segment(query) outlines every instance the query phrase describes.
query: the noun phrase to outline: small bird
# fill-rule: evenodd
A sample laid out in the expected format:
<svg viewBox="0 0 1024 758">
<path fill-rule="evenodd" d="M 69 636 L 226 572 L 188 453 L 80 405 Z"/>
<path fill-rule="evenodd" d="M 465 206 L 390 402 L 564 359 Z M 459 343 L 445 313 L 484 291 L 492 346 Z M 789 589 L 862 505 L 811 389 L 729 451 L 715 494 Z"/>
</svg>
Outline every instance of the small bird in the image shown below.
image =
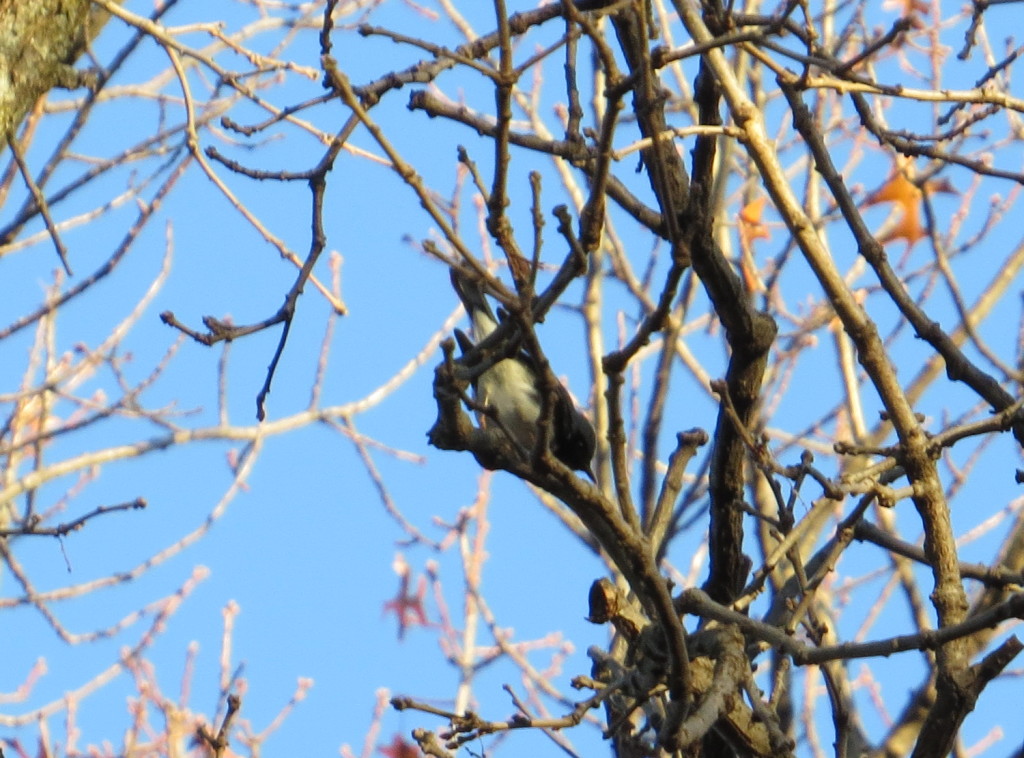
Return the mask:
<svg viewBox="0 0 1024 758">
<path fill-rule="evenodd" d="M 522 351 L 518 355 L 499 361 L 474 380 L 474 394 L 477 401 L 492 411 L 516 444 L 527 451 L 532 451 L 538 439 L 542 399 L 535 360 L 527 353 Z M 591 465 L 596 445 L 596 436 L 592 425 L 577 409 L 565 387 L 556 383 L 551 434 L 551 452 L 570 469 L 584 472 L 592 481 L 596 481 Z M 451 269 L 452 283 L 470 318 L 474 338 L 478 344 L 497 328 L 497 321 L 478 283 Z M 464 355 L 476 346 L 464 333 L 457 329 L 455 334 Z M 487 416 L 478 414 L 481 426 L 486 426 Z"/>
</svg>

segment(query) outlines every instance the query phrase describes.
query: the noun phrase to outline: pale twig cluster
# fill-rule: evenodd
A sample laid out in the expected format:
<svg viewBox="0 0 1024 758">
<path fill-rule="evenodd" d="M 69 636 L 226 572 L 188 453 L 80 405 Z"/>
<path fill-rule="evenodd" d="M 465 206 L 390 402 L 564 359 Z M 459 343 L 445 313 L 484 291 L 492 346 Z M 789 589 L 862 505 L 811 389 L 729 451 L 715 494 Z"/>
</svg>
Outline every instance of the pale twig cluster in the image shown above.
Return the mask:
<svg viewBox="0 0 1024 758">
<path fill-rule="evenodd" d="M 170 595 L 153 589 L 152 599 L 125 613 L 110 599 L 130 586 L 144 586 L 213 530 L 249 480 L 268 440 L 316 425 L 329 425 L 361 451 L 372 447 L 403 456 L 358 432 L 357 419 L 383 402 L 436 350 L 436 342 L 367 396 L 327 405 L 323 390 L 336 319 L 346 311 L 341 292 L 341 256 L 331 251 L 312 272 L 325 246 L 322 230 L 301 256 L 237 193 L 236 167 L 219 160 L 214 143 L 236 145 L 243 130 L 229 115 L 248 105 L 260 109 L 271 124 L 284 123 L 336 153 L 342 143 L 274 103 L 273 92 L 290 80 L 316 81 L 319 72 L 292 59 L 297 41 L 322 29 L 323 8 L 280 14 L 277 4 L 252 3 L 250 20 L 232 30 L 220 19 L 174 25 L 167 20 L 189 3 L 170 0 L 145 17 L 124 3 L 95 3 L 106 32 L 80 62 L 89 74 L 40 99 L 8 139 L 9 159 L 0 175 L 0 261 L 10 285 L 0 320 L 4 383 L 0 389 L 0 610 L 35 614 L 56 645 L 80 649 L 86 665 L 54 671 L 44 657 L 8 669 L 23 682 L 0 698 L 0 724 L 10 731 L 38 725 L 38 744 L 6 732 L 0 739 L 0 751 L 8 755 L 236 755 L 242 750 L 256 756 L 313 684 L 302 677 L 286 706 L 261 729 L 240 715 L 248 686 L 231 654 L 237 606 L 226 608 L 216 712 L 205 715 L 190 702 L 197 650 L 191 648 L 174 678 L 182 691 L 168 695 L 149 654 L 208 573 L 201 565 L 193 568 Z M 180 262 L 174 230 L 195 222 L 185 214 L 166 215 L 190 177 L 198 172 L 271 251 L 298 271 L 289 309 L 306 284 L 329 307 L 319 351 L 313 357 L 308 406 L 261 423 L 230 410 L 231 338 L 279 324 L 291 325 L 283 311 L 252 326 L 232 327 L 229 317 L 207 317 L 208 346 L 222 340 L 215 381 L 207 388 L 188 377 L 188 336 L 205 337 L 166 313 L 163 321 L 179 327 L 178 335 L 161 324 L 153 310 Z M 228 484 L 210 486 L 185 532 L 162 534 L 162 544 L 143 559 L 110 560 L 111 570 L 94 576 L 80 568 L 82 553 L 119 555 L 124 534 L 154 534 L 146 516 L 168 504 L 168 493 L 144 481 L 146 468 L 161 459 L 185 481 L 205 448 L 204 458 L 229 470 Z M 98 746 L 76 720 L 84 704 L 114 682 L 135 681 L 129 722 L 117 739 Z M 100 668 L 84 649 L 102 640 L 116 640 L 121 648 Z M 106 500 L 96 489 L 112 480 L 134 488 L 128 499 Z M 18 267 L 32 255 L 40 272 L 58 268 L 44 287 Z M 158 264 L 147 282 L 125 272 L 142 260 Z M 60 542 L 42 565 L 31 547 L 46 539 Z M 38 692 L 55 677 L 64 696 L 49 699 Z M 78 608 L 94 607 L 92 626 L 81 629 Z M 165 61 L 155 71 L 138 59 L 156 54 Z M 62 717 L 65 735 L 53 738 L 51 723 Z M 111 133 L 108 141 L 89 140 L 92 129 Z M 339 16 L 360 12 L 359 2 L 339 9 Z M 367 474 L 377 476 L 373 461 L 366 458 Z M 272 367 L 258 404 L 269 391 Z"/>
</svg>

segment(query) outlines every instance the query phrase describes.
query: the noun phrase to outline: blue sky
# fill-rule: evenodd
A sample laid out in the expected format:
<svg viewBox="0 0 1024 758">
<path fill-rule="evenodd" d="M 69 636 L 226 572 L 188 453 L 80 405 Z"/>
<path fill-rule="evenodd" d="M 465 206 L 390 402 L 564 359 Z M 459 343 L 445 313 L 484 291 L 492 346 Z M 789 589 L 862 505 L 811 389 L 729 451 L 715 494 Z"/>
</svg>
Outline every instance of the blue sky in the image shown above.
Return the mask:
<svg viewBox="0 0 1024 758">
<path fill-rule="evenodd" d="M 436 561 L 451 614 L 461 618 L 462 580 L 458 551 L 408 547 L 349 439 L 323 424 L 267 438 L 245 486 L 202 540 L 130 583 L 54 606 L 64 623 L 78 633 L 105 626 L 143 604 L 175 592 L 201 566 L 208 571 L 148 651 L 164 695 L 177 699 L 188 646 L 199 641 L 189 706 L 211 715 L 218 704 L 218 659 L 223 607 L 238 603 L 231 660 L 247 681 L 242 715 L 261 730 L 292 696 L 299 676 L 314 679 L 313 689 L 266 745 L 266 755 L 335 755 L 343 742 L 360 751 L 379 687 L 444 706 L 456 688 L 455 670 L 442 662 L 435 629 L 412 628 L 399 644 L 396 619 L 383 610 L 399 584 L 391 565 L 401 552 L 417 578 Z M 444 268 L 408 243 L 436 233 L 410 191 L 385 168 L 342 153 L 330 178 L 327 200 L 328 249 L 343 256 L 342 294 L 350 313 L 335 323 L 321 403 L 332 407 L 364 398 L 434 338 L 457 305 Z M 276 310 L 295 274 L 193 166 L 116 272 L 59 317 L 56 340 L 59 353 L 81 343 L 94 348 L 126 316 L 160 270 L 168 222 L 173 232 L 173 272 L 123 344 L 124 375 L 139 382 L 178 337 L 157 318 L 166 309 L 194 327 L 206 313 L 251 323 Z M 232 485 L 227 454 L 236 444 L 210 441 L 104 467 L 59 521 L 105 505 L 144 496 L 148 509 L 99 518 L 65 540 L 21 539 L 14 548 L 39 589 L 51 589 L 125 571 L 200 526 Z M 558 632 L 572 645 L 554 682 L 567 692 L 570 677 L 590 670 L 586 648 L 606 642 L 606 631 L 585 622 L 587 588 L 603 569 L 537 502 L 525 485 L 502 473 L 493 476 L 483 585 L 499 623 L 522 642 Z M 371 453 L 394 502 L 427 537 L 438 540 L 475 497 L 481 471 L 470 456 L 429 449 L 424 437 L 436 414 L 429 389 L 439 350 L 383 403 L 354 421 L 361 434 L 420 457 L 410 462 L 376 449 Z M 72 647 L 61 644 L 35 611 L 21 608 L 5 613 L 0 642 L 10 663 L 0 675 L 0 693 L 16 689 L 37 657 L 45 656 L 48 669 L 25 704 L 0 706 L 0 713 L 17 715 L 58 697 L 113 663 L 123 646 L 135 644 L 147 620 L 112 638 Z M 400 91 L 374 110 L 401 149 L 440 193 L 452 192 L 456 144 L 464 144 L 487 175 L 492 148 L 476 135 L 406 111 L 407 91 Z M 330 308 L 307 286 L 268 402 L 269 420 L 277 421 L 306 409 Z M 223 349 L 185 341 L 164 376 L 142 398 L 150 409 L 172 404 L 191 428 L 217 421 L 217 372 Z M 309 191 L 300 183 L 253 182 L 228 176 L 232 189 L 300 256 L 309 245 Z M 237 425 L 254 425 L 254 401 L 279 336 L 276 328 L 230 346 L 227 411 Z M 75 147 L 83 154 L 111 155 L 153 129 L 162 110 L 135 102 L 102 105 Z M 38 301 L 58 261 L 46 240 L 28 250 L 0 257 L 8 286 L 0 311 L 4 325 Z M 1002 505 L 1016 496 L 1011 479 L 1019 454 L 1001 437 L 959 501 L 953 517 L 962 530 L 981 520 L 969 504 Z M 539 333 L 555 369 L 585 401 L 589 383 L 578 316 L 557 309 Z M 77 278 L 104 261 L 139 211 L 132 201 L 106 217 L 64 234 Z M 203 138 L 254 168 L 300 170 L 313 164 L 323 150 L 310 136 L 286 129 L 254 149 Z M 124 675 L 87 700 L 77 718 L 83 744 L 108 739 L 119 745 L 134 684 Z M 338 32 L 334 52 L 356 84 L 417 57 L 389 42 Z M 713 431 L 716 409 L 693 377 L 679 370 L 661 445 L 667 453 L 674 431 L 699 426 Z M 147 421 L 112 419 L 92 430 L 57 440 L 46 454 L 54 460 L 96 447 L 152 438 L 165 432 Z M 795 376 L 775 421 L 796 432 L 831 403 L 812 362 Z M 546 170 L 544 208 L 566 201 L 545 161 L 516 152 L 510 214 L 526 240 L 528 169 Z M 502 683 L 525 692 L 510 667 L 483 670 L 473 687 L 483 716 L 500 720 L 513 711 Z M 455 31 L 394 2 L 382 4 L 371 20 L 457 44 Z M 1017 238 L 1001 230 L 961 273 L 969 301 Z M 154 169 L 150 160 L 134 175 L 120 171 L 57 209 L 61 218 L 85 211 Z M 218 3 L 216 15 L 203 4 L 184 2 L 165 19 L 169 25 L 221 17 L 232 30 L 253 19 L 244 3 Z M 18 388 L 32 336 L 31 328 L 0 344 L 0 393 Z M 1018 303 L 1011 298 L 982 330 L 1012 363 Z M 620 290 L 610 285 L 603 334 L 609 346 L 637 314 Z M 724 353 L 719 334 L 697 330 L 686 339 L 712 376 L 721 375 Z M 920 676 L 912 655 L 903 664 L 875 670 L 898 704 Z M 167 63 L 151 46 L 135 58 L 114 83 L 138 82 Z M 387 713 L 379 740 L 440 722 L 418 713 Z M 521 731 L 512 736 L 508 751 L 539 756 L 562 754 L 546 737 Z M 921 411 L 937 415 L 947 405 L 961 412 L 973 402 L 961 389 L 927 395 Z M 320 93 L 319 85 L 294 76 L 273 94 L 279 106 Z M 703 541 L 700 527 L 680 538 L 668 557 L 684 572 Z M 907 379 L 928 353 L 906 333 L 894 352 Z M 306 65 L 317 65 L 316 33 L 304 31 L 289 52 Z M 583 756 L 605 750 L 596 730 L 580 728 L 568 735 Z M 28 158 L 38 167 L 64 118 L 48 120 Z M 348 114 L 336 101 L 314 111 L 321 128 L 334 131 Z M 882 182 L 888 166 L 877 157 L 863 166 L 858 179 L 868 191 Z M 95 48 L 101 60 L 124 39 L 124 26 L 114 20 Z M 486 103 L 479 81 L 453 72 L 451 90 Z M 851 592 L 851 605 L 870 604 L 883 582 L 878 578 Z M 53 503 L 73 484 L 67 477 L 41 489 L 41 503 Z M 111 373 L 101 369 L 82 389 L 117 392 Z M 966 560 L 983 560 L 994 550 L 992 537 L 965 548 Z M 985 694 L 989 709 L 1006 707 L 1012 682 Z M 624 232 L 639 262 L 650 251 L 650 239 Z M 553 263 L 563 255 L 549 217 L 546 254 Z M 773 237 L 764 247 L 776 254 L 786 235 L 770 214 Z M 37 729 L 3 727 L 0 736 L 28 741 Z M 905 535 L 916 536 L 914 515 L 908 507 L 898 513 Z M 806 271 L 786 285 L 819 296 Z M 845 575 L 863 574 L 857 562 L 871 551 L 856 546 Z M 0 578 L 3 599 L 21 594 L 6 571 Z M 1020 743 L 1020 724 L 1006 719 L 1007 745 Z M 480 246 L 473 216 L 466 212 L 465 237 Z M 838 240 L 833 247 L 852 264 L 856 251 Z M 550 649 L 530 655 L 539 669 L 549 665 Z M 939 197 L 935 205 L 948 216 L 958 201 Z M 483 32 L 493 24 L 485 13 L 472 21 Z M 17 197 L 0 210 L 0 223 L 21 201 Z M 968 721 L 969 742 L 988 729 L 988 720 L 975 731 Z M 50 731 L 63 740 L 61 719 L 51 719 Z M 582 290 L 574 285 L 565 300 L 577 304 Z M 647 368 L 638 385 L 642 396 L 651 381 Z M 432 597 L 426 605 L 431 622 L 439 618 Z M 127 3 L 137 13 L 149 13 L 150 4 Z M 315 273 L 329 282 L 325 257 Z M 885 217 L 880 208 L 867 214 L 874 224 Z M 833 360 L 823 342 L 820 361 Z M 373 148 L 364 132 L 355 143 Z M 707 307 L 701 293 L 692 312 Z M 641 189 L 647 177 L 630 178 Z"/>
</svg>

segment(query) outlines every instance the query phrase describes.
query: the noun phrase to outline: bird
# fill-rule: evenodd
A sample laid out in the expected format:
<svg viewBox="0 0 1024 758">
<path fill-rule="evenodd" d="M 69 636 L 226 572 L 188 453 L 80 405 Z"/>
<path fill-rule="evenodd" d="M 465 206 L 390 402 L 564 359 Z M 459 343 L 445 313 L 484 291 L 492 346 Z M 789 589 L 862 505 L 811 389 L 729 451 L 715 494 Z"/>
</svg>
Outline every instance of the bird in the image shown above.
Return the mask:
<svg viewBox="0 0 1024 758">
<path fill-rule="evenodd" d="M 541 382 L 536 362 L 528 352 L 521 351 L 516 355 L 500 360 L 477 377 L 473 383 L 475 399 L 497 417 L 499 424 L 518 446 L 529 452 L 533 450 L 538 438 L 542 405 Z M 591 466 L 596 446 L 596 435 L 592 424 L 576 407 L 567 389 L 558 381 L 555 386 L 550 439 L 551 452 L 570 469 L 580 471 L 596 482 Z M 475 343 L 460 330 L 454 332 L 463 355 L 467 354 L 497 328 L 498 322 L 478 283 L 452 268 L 450 280 L 470 319 Z M 477 413 L 482 427 L 487 424 L 487 413 Z"/>
</svg>

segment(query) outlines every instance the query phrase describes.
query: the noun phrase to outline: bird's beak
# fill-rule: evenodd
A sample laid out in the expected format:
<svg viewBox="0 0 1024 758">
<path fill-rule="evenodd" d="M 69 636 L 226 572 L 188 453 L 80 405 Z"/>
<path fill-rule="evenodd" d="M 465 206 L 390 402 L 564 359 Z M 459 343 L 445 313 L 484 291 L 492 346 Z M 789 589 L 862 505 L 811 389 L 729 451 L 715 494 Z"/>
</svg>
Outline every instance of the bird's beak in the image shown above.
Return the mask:
<svg viewBox="0 0 1024 758">
<path fill-rule="evenodd" d="M 589 464 L 587 467 L 580 469 L 596 486 L 596 478 Z"/>
</svg>

